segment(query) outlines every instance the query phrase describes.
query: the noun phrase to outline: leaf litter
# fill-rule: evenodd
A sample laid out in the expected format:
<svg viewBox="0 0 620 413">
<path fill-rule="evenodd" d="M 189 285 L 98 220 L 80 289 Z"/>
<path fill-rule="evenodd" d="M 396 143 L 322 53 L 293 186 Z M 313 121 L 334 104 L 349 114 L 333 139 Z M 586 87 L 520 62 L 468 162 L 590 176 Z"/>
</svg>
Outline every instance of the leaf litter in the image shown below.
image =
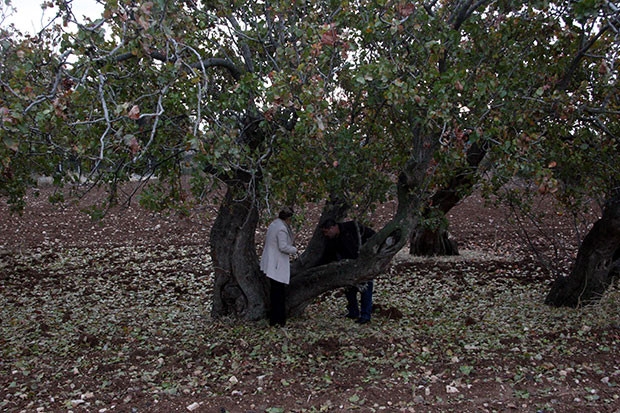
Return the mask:
<svg viewBox="0 0 620 413">
<path fill-rule="evenodd" d="M 475 198 L 455 208 L 450 225 L 463 248 L 459 257 L 418 258 L 401 251 L 385 274 L 375 279 L 375 312 L 371 324 L 360 326 L 343 317 L 344 298 L 339 290 L 320 296 L 301 317 L 288 320 L 286 328 L 269 328 L 265 322 L 241 324 L 235 320 L 210 318 L 213 273 L 207 251 L 209 211 L 201 210 L 189 217 L 158 215 L 136 208 L 117 210 L 101 224 L 92 224 L 74 207 L 59 208 L 36 202 L 20 217 L 9 216 L 3 204 L 0 249 L 0 348 L 0 408 L 5 411 L 168 412 L 172 411 L 293 412 L 361 411 L 365 412 L 472 411 L 620 411 L 620 363 L 616 361 L 620 334 L 620 291 L 614 286 L 598 304 L 576 310 L 551 308 L 542 304 L 553 277 L 525 250 L 519 247 L 509 227 L 497 227 L 500 212 L 483 209 Z M 565 240 L 574 235 L 565 227 Z"/>
</svg>

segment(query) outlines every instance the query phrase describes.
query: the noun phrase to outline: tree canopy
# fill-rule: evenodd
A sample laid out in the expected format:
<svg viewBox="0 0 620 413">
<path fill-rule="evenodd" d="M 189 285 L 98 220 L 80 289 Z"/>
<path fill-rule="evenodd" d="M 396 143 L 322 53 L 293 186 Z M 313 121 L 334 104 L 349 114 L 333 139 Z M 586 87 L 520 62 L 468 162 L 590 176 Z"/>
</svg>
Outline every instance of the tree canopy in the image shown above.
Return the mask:
<svg viewBox="0 0 620 413">
<path fill-rule="evenodd" d="M 172 175 L 189 153 L 223 174 L 240 165 L 254 171 L 267 170 L 265 183 L 273 196 L 283 195 L 289 203 L 323 198 L 328 191 L 340 190 L 375 201 L 385 195 L 390 175 L 398 172 L 411 153 L 413 139 L 425 136 L 427 145 L 440 147 L 434 157 L 433 183 L 438 185 L 473 142 L 483 140 L 493 144 L 495 177 L 504 180 L 517 174 L 537 177 L 542 189 L 555 189 L 561 183 L 573 193 L 580 187 L 605 193 L 617 177 L 609 173 L 617 143 L 617 15 L 611 2 L 537 3 L 516 7 L 510 3 L 457 1 L 444 4 L 407 2 L 179 2 L 108 2 L 101 20 L 80 22 L 65 2 L 56 4 L 61 21 L 36 35 L 23 37 L 10 28 L 3 29 L 3 175 L 18 178 L 2 180 L 5 190 L 27 184 L 29 173 L 69 169 L 68 162 L 82 163 L 82 173 L 100 181 L 114 181 L 155 169 L 162 179 Z M 270 124 L 269 137 L 257 147 L 239 144 L 242 128 L 257 127 Z M 585 167 L 590 172 L 574 176 Z"/>
</svg>

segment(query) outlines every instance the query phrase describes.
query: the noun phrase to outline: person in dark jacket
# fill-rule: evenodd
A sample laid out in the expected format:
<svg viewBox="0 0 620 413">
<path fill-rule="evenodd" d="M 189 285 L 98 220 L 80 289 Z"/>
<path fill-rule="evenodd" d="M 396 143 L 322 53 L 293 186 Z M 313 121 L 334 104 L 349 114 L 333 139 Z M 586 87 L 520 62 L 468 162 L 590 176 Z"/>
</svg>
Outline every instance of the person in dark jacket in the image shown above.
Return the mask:
<svg viewBox="0 0 620 413">
<path fill-rule="evenodd" d="M 338 223 L 332 219 L 328 219 L 321 224 L 322 233 L 327 239 L 326 248 L 321 262 L 324 264 L 345 259 L 356 259 L 359 255 L 360 248 L 371 236 L 375 234 L 375 231 L 354 221 Z M 356 287 L 347 287 L 345 290 L 345 295 L 347 299 L 347 312 L 346 317 L 354 319 L 360 324 L 365 324 L 369 322 L 371 318 L 373 289 L 373 279 Z M 358 292 L 361 294 L 359 305 L 357 297 Z"/>
</svg>

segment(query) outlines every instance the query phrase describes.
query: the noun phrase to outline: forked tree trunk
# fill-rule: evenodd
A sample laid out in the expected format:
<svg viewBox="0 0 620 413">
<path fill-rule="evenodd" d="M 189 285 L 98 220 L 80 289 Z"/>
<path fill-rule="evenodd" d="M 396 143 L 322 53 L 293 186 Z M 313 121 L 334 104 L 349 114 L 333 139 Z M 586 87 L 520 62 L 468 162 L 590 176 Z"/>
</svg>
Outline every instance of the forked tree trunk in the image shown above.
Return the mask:
<svg viewBox="0 0 620 413">
<path fill-rule="evenodd" d="M 258 212 L 253 199 L 248 196 L 252 177 L 239 171 L 236 178 L 227 181 L 228 190 L 211 231 L 211 253 L 215 275 L 212 315 L 216 317 L 229 316 L 246 320 L 258 320 L 266 317 L 270 306 L 266 277 L 260 271 L 254 236 L 258 221 Z M 317 228 L 315 242 L 308 246 L 307 263 L 293 263 L 287 296 L 287 312 L 291 315 L 299 314 L 320 294 L 340 287 L 353 286 L 373 278 L 383 272 L 394 256 L 407 242 L 418 218 L 414 211 L 418 211 L 421 201 L 423 184 L 432 150 L 430 144 L 420 161 L 411 160 L 401 174 L 397 185 L 399 205 L 395 217 L 364 244 L 357 259 L 340 261 L 326 265 L 315 266 L 322 251 L 323 241 Z M 336 209 L 335 215 L 343 212 Z"/>
<path fill-rule="evenodd" d="M 464 195 L 469 193 L 475 182 L 475 172 L 487 153 L 487 146 L 474 143 L 467 152 L 467 166 L 455 171 L 452 179 L 447 183 L 446 187 L 436 192 L 431 198 L 428 206 L 423 213 L 424 219 L 429 219 L 433 214 L 436 221 L 445 220 L 445 215 L 460 202 Z M 422 219 L 411 236 L 409 254 L 418 256 L 459 255 L 457 243 L 450 237 L 447 226 L 439 225 L 433 228 L 426 226 Z"/>
<path fill-rule="evenodd" d="M 602 216 L 594 225 L 588 233 L 580 246 L 574 267 L 568 277 L 559 277 L 554 283 L 545 300 L 546 304 L 558 307 L 562 306 L 577 307 L 599 299 L 616 277 L 620 276 L 620 193 L 607 203 Z"/>
<path fill-rule="evenodd" d="M 217 317 L 228 316 L 248 320 L 259 320 L 266 316 L 268 308 L 268 290 L 267 279 L 260 271 L 258 258 L 256 254 L 255 233 L 258 223 L 259 215 L 254 202 L 247 194 L 247 187 L 250 177 L 239 173 L 238 179 L 229 181 L 226 195 L 221 205 L 216 219 L 211 230 L 210 242 L 211 254 L 215 276 L 215 282 L 213 299 L 212 316 Z"/>
<path fill-rule="evenodd" d="M 213 317 L 229 316 L 252 321 L 267 317 L 270 306 L 267 280 L 259 268 L 254 236 L 258 221 L 258 214 L 248 197 L 234 197 L 234 189 L 229 182 L 229 188 L 211 231 L 211 254 L 215 275 L 215 281 L 212 313 Z M 371 279 L 383 272 L 393 257 L 405 244 L 409 233 L 414 226 L 413 219 L 407 212 L 414 209 L 406 208 L 364 245 L 358 259 L 342 261 L 328 265 L 316 266 L 324 248 L 324 240 L 318 227 L 303 258 L 293 263 L 287 299 L 287 312 L 291 315 L 299 314 L 320 294 L 341 287 L 356 285 L 363 281 Z M 333 212 L 340 207 L 326 206 L 327 215 L 335 217 L 341 216 L 342 210 Z"/>
</svg>

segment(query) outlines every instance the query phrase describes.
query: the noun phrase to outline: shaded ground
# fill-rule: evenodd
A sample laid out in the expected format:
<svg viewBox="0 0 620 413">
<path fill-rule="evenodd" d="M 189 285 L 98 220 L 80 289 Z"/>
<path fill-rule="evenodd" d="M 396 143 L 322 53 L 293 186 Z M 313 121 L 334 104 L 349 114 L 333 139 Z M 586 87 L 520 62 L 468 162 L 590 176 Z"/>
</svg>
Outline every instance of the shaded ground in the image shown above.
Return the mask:
<svg viewBox="0 0 620 413">
<path fill-rule="evenodd" d="M 45 189 L 40 198 L 33 198 L 22 216 L 9 215 L 5 204 L 0 204 L 0 409 L 12 412 L 160 412 L 183 411 L 212 412 L 330 412 L 355 410 L 362 412 L 526 411 L 537 412 L 620 412 L 620 362 L 616 361 L 620 335 L 620 294 L 615 288 L 598 304 L 581 310 L 553 309 L 541 304 L 553 277 L 548 267 L 565 274 L 577 238 L 567 219 L 558 216 L 547 229 L 547 236 L 533 235 L 529 240 L 553 266 L 542 265 L 531 251 L 518 246 L 523 243 L 503 210 L 489 208 L 476 196 L 459 205 L 451 216 L 452 231 L 461 246 L 461 257 L 416 259 L 401 253 L 387 273 L 375 281 L 377 310 L 370 325 L 360 326 L 340 317 L 344 299 L 338 291 L 319 298 L 302 317 L 290 320 L 285 329 L 270 329 L 263 323 L 240 325 L 228 320 L 212 320 L 209 315 L 213 276 L 207 250 L 209 223 L 216 210 L 207 206 L 184 215 L 148 213 L 135 205 L 111 211 L 101 223 L 94 223 L 74 205 L 50 206 Z M 394 207 L 388 205 L 376 213 L 377 223 Z M 298 229 L 302 245 L 310 229 Z"/>
</svg>

